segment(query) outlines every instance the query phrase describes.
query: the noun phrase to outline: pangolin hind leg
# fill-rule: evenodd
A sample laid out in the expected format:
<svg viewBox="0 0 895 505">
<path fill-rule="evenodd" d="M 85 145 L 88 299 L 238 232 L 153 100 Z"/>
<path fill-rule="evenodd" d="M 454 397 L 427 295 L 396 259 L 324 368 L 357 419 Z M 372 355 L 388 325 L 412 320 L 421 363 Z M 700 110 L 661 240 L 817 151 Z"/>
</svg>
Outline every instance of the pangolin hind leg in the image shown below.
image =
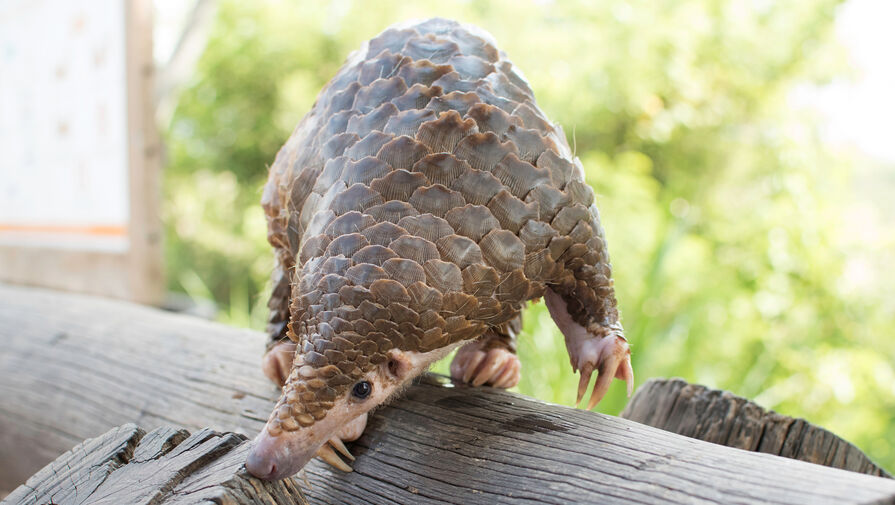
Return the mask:
<svg viewBox="0 0 895 505">
<path fill-rule="evenodd" d="M 563 334 L 573 370 L 581 372 L 576 404 L 580 403 L 586 393 L 589 382 L 594 371 L 599 373 L 587 408 L 592 409 L 606 394 L 613 378 L 617 378 L 626 381 L 628 397 L 632 394 L 634 382 L 633 371 L 630 359 L 630 351 L 627 341 L 620 331 L 608 330 L 599 335 L 576 322 L 569 313 L 566 300 L 548 287 L 544 297 L 551 316 Z"/>
<path fill-rule="evenodd" d="M 453 360 L 450 367 L 451 377 L 455 380 L 470 384 L 474 386 L 487 385 L 500 388 L 507 388 L 514 387 L 520 380 L 521 364 L 516 353 L 516 337 L 521 329 L 521 311 L 515 317 L 498 327 L 489 329 L 482 337 L 465 345 L 458 351 Z"/>
</svg>

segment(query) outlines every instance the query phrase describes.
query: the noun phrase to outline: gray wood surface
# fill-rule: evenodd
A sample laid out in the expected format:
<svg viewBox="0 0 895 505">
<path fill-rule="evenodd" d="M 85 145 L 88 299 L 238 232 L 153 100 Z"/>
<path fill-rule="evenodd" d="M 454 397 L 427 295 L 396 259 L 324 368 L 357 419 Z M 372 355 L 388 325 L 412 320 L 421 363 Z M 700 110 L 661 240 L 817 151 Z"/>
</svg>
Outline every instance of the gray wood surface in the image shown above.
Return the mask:
<svg viewBox="0 0 895 505">
<path fill-rule="evenodd" d="M 895 481 L 707 443 L 623 419 L 539 402 L 522 396 L 488 388 L 460 388 L 433 376 L 410 388 L 403 399 L 374 413 L 363 437 L 349 447 L 358 458 L 352 474 L 339 473 L 314 460 L 306 469 L 307 485 L 300 477 L 284 485 L 304 489 L 309 503 L 785 503 L 895 503 Z M 169 425 L 210 436 L 202 427 L 253 436 L 262 425 L 278 391 L 261 376 L 258 366 L 264 335 L 115 301 L 0 285 L 0 477 L 10 490 L 67 449 L 130 421 L 148 430 Z M 225 484 L 244 474 L 245 443 L 229 445 L 215 457 L 196 457 L 191 473 L 214 472 L 225 491 L 239 487 Z M 200 502 L 219 490 L 211 484 L 190 494 L 176 494 L 181 503 Z M 245 483 L 260 495 L 269 485 L 246 477 Z M 293 497 L 282 495 L 277 503 L 296 503 Z M 229 434 L 215 439 L 235 441 Z"/>
<path fill-rule="evenodd" d="M 45 467 L 7 497 L 5 503 L 34 505 L 43 504 L 140 505 L 206 503 L 229 504 L 257 504 L 302 503 L 302 493 L 294 481 L 264 482 L 250 478 L 240 470 L 241 458 L 245 458 L 245 437 L 231 433 L 221 434 L 205 428 L 193 434 L 172 428 L 158 428 L 148 433 L 131 423 L 113 429 L 99 437 L 86 440 Z"/>
<path fill-rule="evenodd" d="M 681 379 L 653 379 L 639 387 L 638 391 L 620 416 L 628 419 L 686 436 L 741 449 L 766 453 L 877 476 L 892 477 L 887 472 L 875 464 L 858 448 L 827 430 L 804 421 L 767 410 L 751 401 L 728 392 L 691 384 Z"/>
</svg>

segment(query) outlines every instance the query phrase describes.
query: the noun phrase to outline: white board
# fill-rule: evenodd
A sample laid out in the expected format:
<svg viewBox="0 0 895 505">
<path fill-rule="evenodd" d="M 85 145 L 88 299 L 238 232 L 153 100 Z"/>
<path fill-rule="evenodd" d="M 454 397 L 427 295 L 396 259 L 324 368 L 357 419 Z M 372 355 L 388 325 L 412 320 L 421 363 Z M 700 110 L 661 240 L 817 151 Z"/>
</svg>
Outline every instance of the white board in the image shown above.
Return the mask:
<svg viewBox="0 0 895 505">
<path fill-rule="evenodd" d="M 8 0 L 1 3 L 0 22 L 0 154 L 0 243 L 8 245 L 40 245 L 81 249 L 123 251 L 127 249 L 128 199 L 127 118 L 124 3 L 120 0 L 55 1 L 51 0 Z"/>
<path fill-rule="evenodd" d="M 147 230 L 146 222 L 135 222 L 135 217 L 156 216 L 155 205 L 156 195 L 141 195 L 133 186 L 146 170 L 158 171 L 139 152 L 153 136 L 151 121 L 143 121 L 151 95 L 145 91 L 139 70 L 150 60 L 142 49 L 151 39 L 150 26 L 145 15 L 147 2 L 140 0 L 0 0 L 0 245 L 7 255 L 0 254 L 0 280 L 65 288 L 131 298 L 146 298 L 133 293 L 134 275 L 126 270 L 143 266 L 134 264 L 133 253 L 144 246 L 142 236 L 134 236 Z M 71 254 L 83 253 L 93 269 L 84 269 L 90 279 L 63 282 L 44 265 L 24 264 L 30 251 L 35 253 L 34 259 L 77 266 L 83 261 L 72 261 Z M 123 286 L 112 286 L 114 281 L 94 282 L 100 266 L 111 277 L 122 278 Z M 22 266 L 35 274 L 23 275 Z M 143 257 L 141 261 L 160 261 Z M 144 188 L 151 193 L 154 185 Z"/>
</svg>

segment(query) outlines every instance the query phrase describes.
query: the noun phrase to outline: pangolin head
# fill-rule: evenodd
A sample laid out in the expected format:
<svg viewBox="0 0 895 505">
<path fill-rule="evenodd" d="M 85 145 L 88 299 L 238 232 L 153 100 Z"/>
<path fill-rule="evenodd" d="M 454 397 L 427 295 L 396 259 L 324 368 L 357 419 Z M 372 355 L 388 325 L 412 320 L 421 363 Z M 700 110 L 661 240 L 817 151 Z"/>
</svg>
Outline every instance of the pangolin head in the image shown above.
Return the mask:
<svg viewBox="0 0 895 505">
<path fill-rule="evenodd" d="M 263 430 L 256 439 L 246 464 L 250 472 L 265 479 L 281 479 L 295 474 L 316 455 L 321 455 L 329 462 L 346 471 L 351 471 L 327 444 L 331 439 L 338 448 L 341 440 L 353 440 L 359 437 L 365 427 L 368 412 L 396 395 L 408 381 L 425 371 L 430 365 L 450 352 L 457 344 L 424 352 L 398 349 L 384 334 L 378 338 L 374 330 L 365 336 L 349 331 L 336 335 L 330 323 L 320 322 L 313 331 L 301 337 L 291 373 L 284 386 L 282 395 Z"/>
</svg>

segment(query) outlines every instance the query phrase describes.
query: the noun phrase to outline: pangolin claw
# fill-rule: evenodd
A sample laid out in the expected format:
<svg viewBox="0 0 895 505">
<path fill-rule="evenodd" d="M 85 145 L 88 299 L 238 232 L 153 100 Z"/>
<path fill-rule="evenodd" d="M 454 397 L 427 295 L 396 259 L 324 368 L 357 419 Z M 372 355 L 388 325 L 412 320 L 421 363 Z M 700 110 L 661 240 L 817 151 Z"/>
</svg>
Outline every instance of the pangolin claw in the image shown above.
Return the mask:
<svg viewBox="0 0 895 505">
<path fill-rule="evenodd" d="M 588 387 L 594 368 L 589 362 L 581 368 L 580 373 L 580 377 L 577 394 L 576 406 L 580 405 L 580 404 L 583 399 Z"/>
<path fill-rule="evenodd" d="M 612 357 L 602 362 L 598 369 L 598 374 L 587 408 L 589 410 L 593 409 L 605 395 L 608 390 L 615 375 L 621 360 L 614 355 Z"/>
<path fill-rule="evenodd" d="M 494 377 L 499 368 L 504 364 L 503 357 L 497 352 L 489 352 L 483 364 L 479 366 L 479 371 L 473 380 L 471 384 L 477 387 L 482 385 Z"/>
<path fill-rule="evenodd" d="M 334 437 L 329 440 L 329 444 L 330 444 L 340 453 L 351 461 L 355 461 L 355 458 L 348 450 L 341 439 Z"/>
<path fill-rule="evenodd" d="M 616 336 L 612 340 L 605 341 L 607 345 L 600 345 L 606 352 L 601 352 L 596 367 L 589 361 L 583 364 L 580 370 L 581 374 L 578 388 L 576 405 L 580 404 L 587 391 L 589 383 L 595 368 L 598 374 L 587 407 L 588 411 L 593 409 L 603 398 L 607 392 L 614 377 L 626 381 L 627 396 L 630 397 L 633 391 L 634 382 L 633 369 L 630 358 L 630 351 L 625 340 Z"/>
<path fill-rule="evenodd" d="M 509 362 L 505 365 L 503 370 L 493 382 L 494 387 L 506 389 L 515 386 L 519 381 L 520 377 L 521 365 L 518 359 Z"/>
<path fill-rule="evenodd" d="M 514 386 L 519 382 L 521 369 L 518 357 L 511 351 L 502 347 L 486 348 L 484 342 L 480 340 L 468 344 L 459 350 L 450 367 L 451 378 L 475 386 L 488 385 L 499 388 L 509 388 Z"/>
<path fill-rule="evenodd" d="M 345 472 L 353 472 L 352 468 L 337 455 L 330 444 L 333 441 L 331 440 L 325 444 L 316 452 L 316 456 L 325 462 L 336 468 Z M 347 454 L 347 448 L 346 450 L 342 444 L 342 448 Z"/>
<path fill-rule="evenodd" d="M 465 370 L 464 368 L 461 382 L 468 383 L 472 380 L 474 373 L 479 367 L 480 364 L 486 356 L 482 353 L 475 353 L 469 358 L 469 362 L 465 366 Z"/>
</svg>

